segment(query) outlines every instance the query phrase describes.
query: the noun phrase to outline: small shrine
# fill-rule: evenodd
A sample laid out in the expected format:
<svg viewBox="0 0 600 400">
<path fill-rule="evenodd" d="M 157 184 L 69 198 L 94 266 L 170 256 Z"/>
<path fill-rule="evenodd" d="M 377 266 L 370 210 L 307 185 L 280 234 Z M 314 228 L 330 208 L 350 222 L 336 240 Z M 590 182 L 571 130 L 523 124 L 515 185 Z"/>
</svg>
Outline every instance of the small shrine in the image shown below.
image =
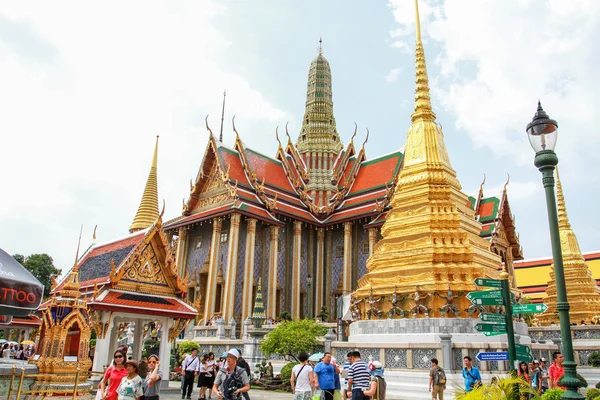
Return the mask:
<svg viewBox="0 0 600 400">
<path fill-rule="evenodd" d="M 50 300 L 43 304 L 40 308 L 42 322 L 39 343 L 36 353 L 29 362 L 37 366 L 39 372 L 31 389 L 32 393 L 27 399 L 44 399 L 48 398 L 85 400 L 93 398 L 89 391 L 91 385 L 88 381 L 88 372 L 91 368 L 92 362 L 89 357 L 89 348 L 91 328 L 86 299 L 80 299 L 80 285 L 77 270 L 73 269 L 63 283 L 60 290 L 56 290 Z"/>
</svg>

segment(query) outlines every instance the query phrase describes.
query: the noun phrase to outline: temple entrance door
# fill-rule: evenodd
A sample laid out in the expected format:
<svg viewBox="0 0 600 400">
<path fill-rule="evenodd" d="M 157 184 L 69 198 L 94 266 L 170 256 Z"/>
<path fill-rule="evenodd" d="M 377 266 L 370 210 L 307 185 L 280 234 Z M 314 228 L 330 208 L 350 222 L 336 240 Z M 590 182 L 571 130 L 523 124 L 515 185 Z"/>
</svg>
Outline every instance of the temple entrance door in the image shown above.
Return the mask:
<svg viewBox="0 0 600 400">
<path fill-rule="evenodd" d="M 74 323 L 69 329 L 66 336 L 63 354 L 65 356 L 73 356 L 78 357 L 78 351 L 80 343 L 80 339 L 81 331 L 78 323 Z"/>
</svg>

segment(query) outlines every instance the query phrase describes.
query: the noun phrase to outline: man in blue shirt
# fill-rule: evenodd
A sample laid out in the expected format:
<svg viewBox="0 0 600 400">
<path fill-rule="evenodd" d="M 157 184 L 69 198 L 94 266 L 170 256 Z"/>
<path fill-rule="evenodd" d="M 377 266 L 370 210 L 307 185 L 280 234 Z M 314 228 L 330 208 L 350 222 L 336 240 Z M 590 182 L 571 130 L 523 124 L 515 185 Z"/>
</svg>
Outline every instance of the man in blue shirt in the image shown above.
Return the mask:
<svg viewBox="0 0 600 400">
<path fill-rule="evenodd" d="M 464 363 L 465 367 L 463 369 L 462 374 L 465 381 L 465 390 L 468 392 L 472 391 L 474 388 L 482 384 L 482 379 L 479 371 L 477 367 L 472 366 L 472 359 L 468 356 L 464 356 Z"/>
<path fill-rule="evenodd" d="M 334 392 L 336 385 L 336 380 L 338 380 L 339 368 L 331 363 L 332 358 L 331 353 L 326 352 L 321 362 L 317 364 L 314 370 L 315 380 L 315 388 L 323 391 L 325 396 L 325 400 L 333 400 Z"/>
</svg>

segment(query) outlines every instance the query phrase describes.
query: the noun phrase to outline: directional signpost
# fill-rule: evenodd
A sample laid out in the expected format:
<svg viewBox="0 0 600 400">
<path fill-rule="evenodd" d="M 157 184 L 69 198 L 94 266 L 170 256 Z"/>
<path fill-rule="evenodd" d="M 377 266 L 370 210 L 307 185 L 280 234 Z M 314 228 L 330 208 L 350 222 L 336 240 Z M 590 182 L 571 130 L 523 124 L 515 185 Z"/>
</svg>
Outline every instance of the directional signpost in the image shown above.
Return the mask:
<svg viewBox="0 0 600 400">
<path fill-rule="evenodd" d="M 524 361 L 529 362 L 533 361 L 533 357 L 531 354 L 531 350 L 529 346 L 517 344 L 515 346 L 517 359 L 520 360 Z"/>
<path fill-rule="evenodd" d="M 479 352 L 476 357 L 479 361 L 505 361 L 509 360 L 509 353 L 507 352 Z"/>
<path fill-rule="evenodd" d="M 474 282 L 475 285 L 480 286 L 490 287 L 501 288 L 501 281 L 499 280 L 494 279 L 476 278 Z"/>
<path fill-rule="evenodd" d="M 517 304 L 513 305 L 512 310 L 514 314 L 524 314 L 541 313 L 545 312 L 548 308 L 547 305 L 543 304 Z"/>
<path fill-rule="evenodd" d="M 507 334 L 508 344 L 508 352 L 488 352 L 478 353 L 477 358 L 481 361 L 496 361 L 509 360 L 511 366 L 514 366 L 514 361 L 519 360 L 529 362 L 533 361 L 530 347 L 523 345 L 515 344 L 512 314 L 528 314 L 545 312 L 548 308 L 545 304 L 515 304 L 516 301 L 515 296 L 510 290 L 508 282 L 508 274 L 503 272 L 500 280 L 483 278 L 476 278 L 474 284 L 478 286 L 497 288 L 496 290 L 491 290 L 471 292 L 467 295 L 467 299 L 471 301 L 472 304 L 480 306 L 504 306 L 505 314 L 481 313 L 479 317 L 482 322 L 475 325 L 475 329 L 487 336 L 491 336 Z"/>
</svg>

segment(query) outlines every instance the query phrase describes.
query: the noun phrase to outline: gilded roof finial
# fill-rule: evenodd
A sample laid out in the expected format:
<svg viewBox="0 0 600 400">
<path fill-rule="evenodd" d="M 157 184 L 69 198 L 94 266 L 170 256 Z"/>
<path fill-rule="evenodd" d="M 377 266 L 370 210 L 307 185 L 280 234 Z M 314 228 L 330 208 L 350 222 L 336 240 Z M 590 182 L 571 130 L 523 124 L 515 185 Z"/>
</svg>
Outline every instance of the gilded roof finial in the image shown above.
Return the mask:
<svg viewBox="0 0 600 400">
<path fill-rule="evenodd" d="M 81 241 L 81 237 L 82 235 L 83 223 L 80 228 L 80 233 L 78 241 L 78 245 L 77 247 L 75 260 L 74 265 L 74 269 L 76 269 L 78 264 L 80 247 Z"/>
<path fill-rule="evenodd" d="M 96 240 L 97 238 L 96 234 L 97 226 L 98 226 L 97 224 L 94 228 L 93 235 L 92 245 L 95 245 L 96 244 Z"/>
<path fill-rule="evenodd" d="M 205 118 L 205 124 L 206 128 L 209 132 L 210 136 L 214 136 L 213 133 L 208 124 L 208 119 L 209 115 L 207 114 Z"/>
<path fill-rule="evenodd" d="M 509 184 L 510 180 L 510 174 L 507 173 L 507 180 L 505 184 L 504 183 L 503 191 L 506 192 L 507 185 Z"/>
<path fill-rule="evenodd" d="M 319 41 L 318 54 L 321 55 L 323 54 L 322 42 L 322 38 L 320 38 Z"/>
<path fill-rule="evenodd" d="M 223 132 L 224 118 L 225 104 L 226 96 L 226 92 L 224 89 L 223 95 L 222 114 L 220 129 L 219 141 L 222 143 L 223 141 Z"/>
<path fill-rule="evenodd" d="M 435 115 L 432 110 L 425 57 L 421 36 L 420 18 L 419 15 L 418 0 L 415 0 L 416 20 L 416 49 L 415 53 L 416 63 L 415 76 L 416 74 L 416 85 L 414 111 L 411 117 L 412 122 L 418 119 L 435 120 Z"/>
<path fill-rule="evenodd" d="M 153 225 L 159 215 L 158 198 L 157 171 L 157 163 L 158 141 L 159 137 L 157 134 L 153 158 L 150 171 L 143 194 L 141 202 L 132 224 L 129 229 L 130 233 L 144 229 L 145 229 Z"/>
<path fill-rule="evenodd" d="M 480 192 L 481 192 L 486 181 L 486 175 L 484 172 L 483 180 L 480 185 Z"/>
<path fill-rule="evenodd" d="M 571 226 L 568 218 L 564 196 L 562 188 L 562 184 L 560 180 L 558 168 L 556 168 L 557 182 L 557 198 L 558 214 L 558 218 L 559 230 L 570 230 Z"/>
</svg>

